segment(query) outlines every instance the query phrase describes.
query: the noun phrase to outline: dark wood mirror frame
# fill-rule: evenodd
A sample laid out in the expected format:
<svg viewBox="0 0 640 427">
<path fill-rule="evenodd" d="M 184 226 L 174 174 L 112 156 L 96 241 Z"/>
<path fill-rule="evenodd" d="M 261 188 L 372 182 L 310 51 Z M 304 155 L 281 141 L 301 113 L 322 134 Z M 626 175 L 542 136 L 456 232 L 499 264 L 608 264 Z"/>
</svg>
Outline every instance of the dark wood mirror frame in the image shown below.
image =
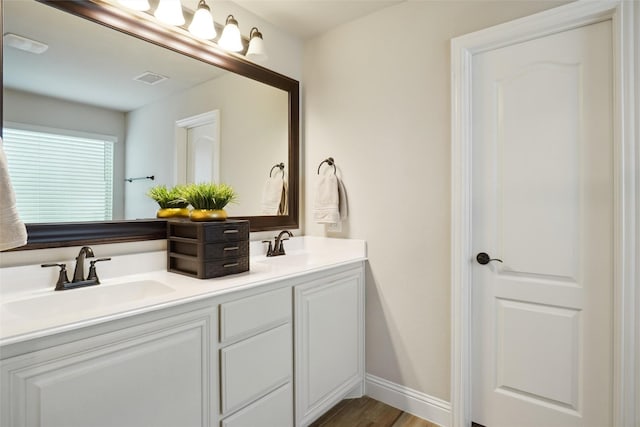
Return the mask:
<svg viewBox="0 0 640 427">
<path fill-rule="evenodd" d="M 299 222 L 299 105 L 299 82 L 295 80 L 250 62 L 239 56 L 231 54 L 208 43 L 201 42 L 180 31 L 170 31 L 150 21 L 139 17 L 105 3 L 97 3 L 87 0 L 36 0 L 56 8 L 179 53 L 286 91 L 289 99 L 288 184 L 288 214 L 281 216 L 268 216 L 234 217 L 234 219 L 245 219 L 250 220 L 251 231 L 274 230 L 288 228 L 298 228 Z M 166 221 L 155 219 L 143 220 L 75 223 L 37 224 L 27 224 L 28 244 L 15 250 L 35 249 L 92 244 L 115 243 L 161 239 L 166 238 Z M 2 114 L 2 107 L 0 102 L 0 118 Z M 3 67 L 0 60 L 0 74 Z"/>
</svg>

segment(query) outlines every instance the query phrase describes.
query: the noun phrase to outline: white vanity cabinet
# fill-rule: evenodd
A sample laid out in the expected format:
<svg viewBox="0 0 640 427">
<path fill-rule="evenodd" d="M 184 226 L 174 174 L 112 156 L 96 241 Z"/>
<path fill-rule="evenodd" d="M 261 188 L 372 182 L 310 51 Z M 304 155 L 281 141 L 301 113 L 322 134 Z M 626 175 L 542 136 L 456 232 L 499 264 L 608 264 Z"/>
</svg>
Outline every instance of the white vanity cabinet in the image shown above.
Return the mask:
<svg viewBox="0 0 640 427">
<path fill-rule="evenodd" d="M 359 261 L 298 274 L 293 274 L 255 286 L 242 287 L 154 310 L 119 315 L 110 320 L 22 341 L 0 347 L 0 427 L 163 427 L 305 427 L 350 393 L 362 394 L 364 375 L 364 262 Z M 199 281 L 198 285 L 215 286 L 218 282 Z"/>
<path fill-rule="evenodd" d="M 321 277 L 295 286 L 295 338 L 296 426 L 307 426 L 351 392 L 361 396 L 364 391 L 364 267 L 359 263 L 359 267 Z"/>
<path fill-rule="evenodd" d="M 90 427 L 106 426 L 121 427 L 162 426 L 215 426 L 215 419 L 210 403 L 215 400 L 215 354 L 212 350 L 217 318 L 215 307 L 200 306 L 196 308 L 191 307 L 117 321 L 83 331 L 84 337 L 76 332 L 71 336 L 49 337 L 40 342 L 25 343 L 31 351 L 2 360 L 0 367 L 1 393 L 0 421 L 3 427 Z"/>
</svg>

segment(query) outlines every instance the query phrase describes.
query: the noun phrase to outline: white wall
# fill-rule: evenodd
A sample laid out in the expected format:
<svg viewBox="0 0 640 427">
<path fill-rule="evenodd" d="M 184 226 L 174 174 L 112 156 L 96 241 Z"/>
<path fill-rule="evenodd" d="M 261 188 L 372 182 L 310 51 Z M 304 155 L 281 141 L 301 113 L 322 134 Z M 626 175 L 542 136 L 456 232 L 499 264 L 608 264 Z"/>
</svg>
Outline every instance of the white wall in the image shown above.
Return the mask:
<svg viewBox="0 0 640 427">
<path fill-rule="evenodd" d="M 125 175 L 133 177 L 155 175 L 155 181 L 144 180 L 127 183 L 125 190 L 125 218 L 130 219 L 154 217 L 158 205 L 145 195 L 150 187 L 161 184 L 171 186 L 176 184 L 175 121 L 215 110 L 220 110 L 220 181 L 232 186 L 239 195 L 238 203 L 228 205 L 225 209 L 229 215 L 259 215 L 262 189 L 271 168 L 276 163 L 287 162 L 288 142 L 288 96 L 286 92 L 238 75 L 229 73 L 210 81 L 143 107 L 127 114 L 127 142 Z"/>
<path fill-rule="evenodd" d="M 303 76 L 304 83 L 303 102 L 305 161 L 305 230 L 310 235 L 325 235 L 323 226 L 313 223 L 311 213 L 314 193 L 312 183 L 319 162 L 329 156 L 334 157 L 348 194 L 351 215 L 339 236 L 367 239 L 368 246 L 366 356 L 368 373 L 446 401 L 450 392 L 450 38 L 549 8 L 559 3 L 524 1 L 409 1 L 383 10 L 335 29 L 305 44 Z"/>
<path fill-rule="evenodd" d="M 116 136 L 118 141 L 115 145 L 114 152 L 113 213 L 114 219 L 123 219 L 124 209 L 123 199 L 125 139 L 125 114 L 122 112 L 69 101 L 6 88 L 3 91 L 3 122 L 14 122 L 39 126 Z"/>
</svg>

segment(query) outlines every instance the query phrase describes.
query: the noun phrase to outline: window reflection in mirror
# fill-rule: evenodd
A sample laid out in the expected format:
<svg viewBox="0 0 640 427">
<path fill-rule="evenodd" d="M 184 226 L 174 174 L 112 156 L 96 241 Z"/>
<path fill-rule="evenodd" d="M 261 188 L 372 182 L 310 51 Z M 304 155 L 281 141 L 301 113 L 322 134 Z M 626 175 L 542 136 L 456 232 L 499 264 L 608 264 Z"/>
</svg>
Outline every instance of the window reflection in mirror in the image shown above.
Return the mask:
<svg viewBox="0 0 640 427">
<path fill-rule="evenodd" d="M 260 204 L 263 188 L 272 166 L 288 160 L 288 93 L 120 33 L 31 0 L 3 2 L 4 24 L 3 32 L 21 35 L 47 44 L 49 48 L 39 55 L 8 47 L 4 48 L 3 128 L 14 122 L 17 127 L 36 127 L 110 136 L 114 139 L 112 189 L 112 219 L 152 218 L 158 206 L 145 195 L 150 186 L 161 184 L 169 185 L 209 177 L 232 185 L 239 195 L 239 204 L 227 206 L 230 216 L 246 216 L 263 215 Z M 218 111 L 218 119 L 210 133 L 189 142 L 191 130 L 189 119 Z M 99 191 L 92 185 L 87 185 L 87 200 Z M 129 182 L 124 179 L 154 176 L 154 181 L 143 179 Z M 59 169 L 77 169 L 70 160 Z M 18 204 L 23 196 L 17 188 Z"/>
</svg>

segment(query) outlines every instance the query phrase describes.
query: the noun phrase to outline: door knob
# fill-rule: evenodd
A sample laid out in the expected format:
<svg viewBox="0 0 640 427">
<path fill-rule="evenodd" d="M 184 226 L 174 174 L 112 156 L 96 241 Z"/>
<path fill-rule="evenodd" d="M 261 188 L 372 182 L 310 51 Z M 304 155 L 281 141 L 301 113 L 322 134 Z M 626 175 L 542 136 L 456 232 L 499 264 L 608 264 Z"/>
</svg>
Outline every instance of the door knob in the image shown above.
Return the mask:
<svg viewBox="0 0 640 427">
<path fill-rule="evenodd" d="M 492 261 L 497 261 L 501 263 L 504 262 L 500 259 L 490 257 L 490 255 L 484 252 L 481 252 L 477 254 L 476 259 L 479 264 L 484 265 L 485 265 Z"/>
</svg>

